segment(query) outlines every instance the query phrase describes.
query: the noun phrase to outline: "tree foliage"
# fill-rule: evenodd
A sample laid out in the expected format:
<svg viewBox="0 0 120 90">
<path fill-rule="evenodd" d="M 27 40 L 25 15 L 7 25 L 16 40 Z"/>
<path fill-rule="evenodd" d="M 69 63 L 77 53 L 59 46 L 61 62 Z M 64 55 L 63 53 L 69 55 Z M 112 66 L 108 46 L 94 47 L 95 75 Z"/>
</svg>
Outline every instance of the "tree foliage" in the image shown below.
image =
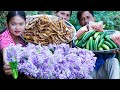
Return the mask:
<svg viewBox="0 0 120 90">
<path fill-rule="evenodd" d="M 120 32 L 120 25 L 119 27 L 120 23 L 120 11 L 95 11 L 96 22 L 97 21 L 103 21 L 103 23 L 105 26 L 105 28 L 103 29 L 110 30 L 119 30 Z M 70 23 L 73 24 L 73 25 L 76 29 L 77 31 L 80 27 L 80 26 L 78 22 L 77 17 L 76 15 L 77 11 L 73 11 L 72 14 L 72 15 L 70 19 Z M 7 11 L 0 11 L 0 30 L 2 30 L 5 26 L 6 19 Z M 54 11 L 25 11 L 27 15 L 31 15 L 42 14 L 47 14 L 51 15 L 54 14 Z"/>
<path fill-rule="evenodd" d="M 105 26 L 105 28 L 103 29 L 108 30 L 119 30 L 120 32 L 120 11 L 95 11 L 94 14 L 95 12 L 96 21 L 103 21 L 103 23 Z M 73 11 L 73 13 L 71 17 L 70 21 L 75 27 L 77 31 L 80 27 L 79 22 L 78 24 L 77 16 L 76 15 L 77 11 Z"/>
</svg>

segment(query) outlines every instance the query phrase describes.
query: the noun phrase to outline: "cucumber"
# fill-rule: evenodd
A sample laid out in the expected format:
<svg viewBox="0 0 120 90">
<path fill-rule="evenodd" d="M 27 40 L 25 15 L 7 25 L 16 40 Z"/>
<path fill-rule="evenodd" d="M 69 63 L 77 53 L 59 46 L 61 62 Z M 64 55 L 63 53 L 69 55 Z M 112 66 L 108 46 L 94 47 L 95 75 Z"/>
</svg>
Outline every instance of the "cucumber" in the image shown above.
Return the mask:
<svg viewBox="0 0 120 90">
<path fill-rule="evenodd" d="M 94 45 L 95 48 L 93 49 L 98 50 L 98 48 L 97 48 L 100 38 L 101 34 L 100 36 L 99 34 L 95 40 L 95 47 Z"/>
<path fill-rule="evenodd" d="M 104 45 L 105 44 L 110 47 L 111 50 L 113 48 L 112 44 L 107 41 L 104 41 Z"/>
<path fill-rule="evenodd" d="M 101 47 L 99 47 L 98 50 L 102 51 L 104 49 Z"/>
<path fill-rule="evenodd" d="M 88 41 L 88 40 L 84 43 L 83 43 L 81 47 L 84 48 L 86 45 Z"/>
<path fill-rule="evenodd" d="M 95 40 L 92 40 L 93 50 L 95 50 Z"/>
<path fill-rule="evenodd" d="M 98 44 L 98 48 L 102 46 L 101 45 L 104 43 L 104 39 L 105 38 L 101 39 L 100 43 Z"/>
<path fill-rule="evenodd" d="M 91 48 L 89 48 L 89 44 L 90 40 L 88 40 L 86 45 L 86 49 L 90 50 L 89 49 Z"/>
<path fill-rule="evenodd" d="M 91 33 L 89 31 L 87 32 L 85 32 L 83 37 L 81 39 L 82 41 L 84 37 L 85 38 L 88 33 Z"/>
<path fill-rule="evenodd" d="M 83 43 L 87 40 L 89 40 L 87 39 L 91 37 L 89 36 L 91 36 L 97 31 L 93 30 L 88 31 L 85 35 L 84 35 L 82 39 L 81 39 Z"/>
<path fill-rule="evenodd" d="M 92 35 L 89 39 L 89 50 L 93 50 L 93 44 L 92 46 L 93 42 L 93 38 Z"/>
<path fill-rule="evenodd" d="M 85 32 L 77 39 L 80 40 L 84 37 L 83 36 L 88 32 Z"/>
<path fill-rule="evenodd" d="M 82 45 L 82 41 L 81 40 L 79 41 L 78 42 L 76 46 L 81 47 Z"/>
<path fill-rule="evenodd" d="M 100 34 L 101 35 L 105 32 L 101 31 Z"/>
<path fill-rule="evenodd" d="M 94 39 L 98 38 L 96 37 L 101 33 L 97 31 L 97 33 L 96 31 L 93 37 L 94 37 Z"/>
<path fill-rule="evenodd" d="M 104 32 L 101 34 L 100 41 L 106 36 L 107 32 Z"/>
<path fill-rule="evenodd" d="M 114 42 L 113 40 L 107 37 L 106 40 L 112 44 L 113 48 L 118 48 L 118 47 Z"/>
<path fill-rule="evenodd" d="M 102 44 L 102 46 L 101 47 L 105 50 L 110 50 L 110 49 L 106 44 Z"/>
<path fill-rule="evenodd" d="M 79 41 L 77 38 L 75 41 L 75 44 L 76 46 Z"/>
<path fill-rule="evenodd" d="M 106 35 L 105 38 L 110 38 L 110 35 Z"/>
</svg>

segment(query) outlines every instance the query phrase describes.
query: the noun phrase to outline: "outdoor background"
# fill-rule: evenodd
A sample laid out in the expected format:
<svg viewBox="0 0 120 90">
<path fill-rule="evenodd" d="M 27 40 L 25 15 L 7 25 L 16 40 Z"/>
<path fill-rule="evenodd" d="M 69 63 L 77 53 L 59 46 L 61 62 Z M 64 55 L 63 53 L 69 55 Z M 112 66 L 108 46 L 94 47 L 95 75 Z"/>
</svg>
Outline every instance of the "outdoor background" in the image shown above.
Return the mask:
<svg viewBox="0 0 120 90">
<path fill-rule="evenodd" d="M 103 21 L 103 23 L 105 26 L 105 28 L 103 29 L 108 30 L 119 30 L 120 32 L 120 11 L 95 11 L 95 16 L 97 21 Z M 5 27 L 6 17 L 7 11 L 0 11 L 0 30 L 4 29 Z M 78 23 L 78 19 L 77 21 L 76 15 L 77 11 L 73 11 L 72 14 L 70 21 L 71 25 L 72 23 L 73 25 L 76 29 L 77 31 L 80 27 L 80 25 Z M 25 11 L 27 15 L 32 15 L 41 14 L 45 14 L 54 15 L 54 12 L 56 11 Z"/>
</svg>

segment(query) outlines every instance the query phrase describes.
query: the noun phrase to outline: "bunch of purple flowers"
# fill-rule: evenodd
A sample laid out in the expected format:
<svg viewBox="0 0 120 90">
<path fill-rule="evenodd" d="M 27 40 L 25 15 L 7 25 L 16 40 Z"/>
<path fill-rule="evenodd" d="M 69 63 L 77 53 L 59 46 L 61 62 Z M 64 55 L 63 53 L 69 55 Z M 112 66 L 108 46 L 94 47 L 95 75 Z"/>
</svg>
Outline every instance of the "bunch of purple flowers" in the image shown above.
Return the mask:
<svg viewBox="0 0 120 90">
<path fill-rule="evenodd" d="M 16 58 L 16 59 L 18 63 L 18 70 L 20 73 L 24 73 L 25 75 L 30 76 L 37 79 L 87 79 L 89 76 L 89 72 L 92 71 L 95 65 L 96 59 L 95 54 L 91 51 L 85 49 L 77 48 L 73 48 L 69 47 L 69 45 L 64 43 L 59 45 L 51 44 L 47 46 L 36 45 L 29 43 L 28 44 L 26 47 L 22 47 L 21 45 L 12 46 L 12 45 L 8 47 L 7 52 L 7 57 L 9 57 L 9 59 Z M 12 48 L 12 52 L 9 52 L 11 48 Z"/>
</svg>

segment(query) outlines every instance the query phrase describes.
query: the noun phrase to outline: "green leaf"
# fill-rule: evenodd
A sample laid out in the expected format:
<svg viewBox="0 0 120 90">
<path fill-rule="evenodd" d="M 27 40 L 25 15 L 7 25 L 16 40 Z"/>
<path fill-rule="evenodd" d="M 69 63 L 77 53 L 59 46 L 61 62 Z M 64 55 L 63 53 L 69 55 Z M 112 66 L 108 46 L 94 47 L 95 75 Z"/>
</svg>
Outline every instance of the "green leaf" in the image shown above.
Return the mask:
<svg viewBox="0 0 120 90">
<path fill-rule="evenodd" d="M 18 77 L 18 70 L 17 69 L 13 69 L 12 71 L 12 75 L 14 79 L 17 79 Z"/>
<path fill-rule="evenodd" d="M 12 74 L 13 78 L 16 79 L 18 78 L 18 74 L 17 65 L 18 65 L 17 61 L 13 62 L 9 62 L 10 68 L 11 66 Z"/>
<path fill-rule="evenodd" d="M 14 62 L 9 62 L 10 66 L 12 69 L 16 69 L 18 64 L 16 61 Z"/>
</svg>

